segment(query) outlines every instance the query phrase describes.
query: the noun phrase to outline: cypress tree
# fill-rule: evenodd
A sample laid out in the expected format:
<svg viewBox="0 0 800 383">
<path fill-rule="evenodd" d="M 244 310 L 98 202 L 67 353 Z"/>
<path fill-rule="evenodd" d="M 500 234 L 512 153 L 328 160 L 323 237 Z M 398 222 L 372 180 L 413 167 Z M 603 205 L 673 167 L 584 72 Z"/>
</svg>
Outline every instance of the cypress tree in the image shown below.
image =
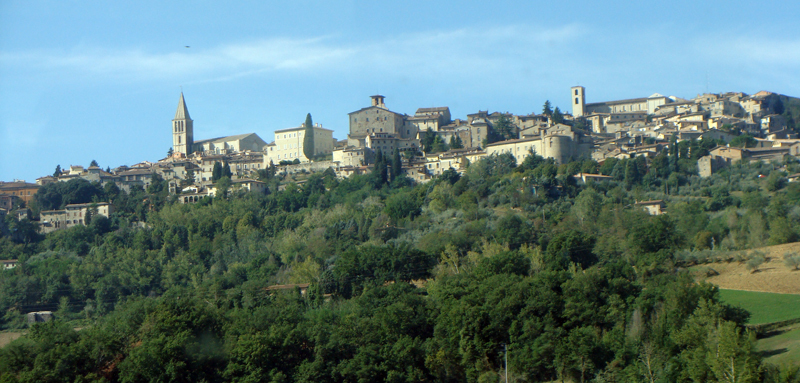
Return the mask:
<svg viewBox="0 0 800 383">
<path fill-rule="evenodd" d="M 304 129 L 303 152 L 306 158 L 311 161 L 315 153 L 314 142 L 314 132 L 312 118 L 308 112 L 304 125 Z"/>
<path fill-rule="evenodd" d="M 397 149 L 395 149 L 392 160 L 391 171 L 391 181 L 395 180 L 397 176 L 399 176 L 402 170 L 402 163 L 399 152 Z"/>
<path fill-rule="evenodd" d="M 221 172 L 221 177 L 225 177 L 232 178 L 233 175 L 229 165 L 227 162 L 223 162 Z"/>
<path fill-rule="evenodd" d="M 379 148 L 376 153 L 376 160 L 374 165 L 372 174 L 373 178 L 373 183 L 374 188 L 378 189 L 388 182 L 388 168 L 387 159 L 385 155 L 384 155 Z"/>
<path fill-rule="evenodd" d="M 422 141 L 423 150 L 426 154 L 433 151 L 433 146 L 436 135 L 435 134 L 431 132 L 430 128 L 427 128 L 424 137 Z"/>
<path fill-rule="evenodd" d="M 216 182 L 218 179 L 222 177 L 222 164 L 219 162 L 215 162 L 214 165 L 212 172 L 212 182 Z"/>
</svg>

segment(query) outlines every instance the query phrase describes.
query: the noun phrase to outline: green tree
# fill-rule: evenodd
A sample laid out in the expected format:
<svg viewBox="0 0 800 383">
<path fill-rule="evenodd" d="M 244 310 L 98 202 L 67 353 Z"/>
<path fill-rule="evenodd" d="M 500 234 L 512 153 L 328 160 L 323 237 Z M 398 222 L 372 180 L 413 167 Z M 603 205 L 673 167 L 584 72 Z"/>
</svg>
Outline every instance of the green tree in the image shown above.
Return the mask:
<svg viewBox="0 0 800 383">
<path fill-rule="evenodd" d="M 227 197 L 228 192 L 232 184 L 230 178 L 226 176 L 219 178 L 215 184 L 217 188 L 217 197 L 223 198 L 223 199 Z"/>
<path fill-rule="evenodd" d="M 99 166 L 96 160 L 92 160 L 90 164 L 90 167 L 97 167 Z"/>
<path fill-rule="evenodd" d="M 222 165 L 219 161 L 215 161 L 212 171 L 212 177 L 210 181 L 215 182 L 222 177 L 223 173 Z"/>
<path fill-rule="evenodd" d="M 773 171 L 766 179 L 766 186 L 768 191 L 774 192 L 779 190 L 783 188 L 786 182 L 786 180 L 781 173 L 777 171 Z"/>
<path fill-rule="evenodd" d="M 551 116 L 553 113 L 553 111 L 551 103 L 549 100 L 545 100 L 547 101 L 544 103 L 542 114 L 546 115 L 547 116 Z"/>
<path fill-rule="evenodd" d="M 190 168 L 186 170 L 185 176 L 180 182 L 180 187 L 183 188 L 187 187 L 194 184 L 196 180 L 195 179 L 195 175 L 194 170 Z"/>
<path fill-rule="evenodd" d="M 570 263 L 576 263 L 586 268 L 597 262 L 597 256 L 592 252 L 596 241 L 594 237 L 588 234 L 574 230 L 569 230 L 555 236 L 547 245 L 545 262 L 548 267 L 555 270 L 567 268 Z"/>
<path fill-rule="evenodd" d="M 560 124 L 564 123 L 564 118 L 562 113 L 558 107 L 556 107 L 552 114 L 552 120 L 554 124 Z"/>
<path fill-rule="evenodd" d="M 412 218 L 420 214 L 421 203 L 419 202 L 414 194 L 409 192 L 403 192 L 391 195 L 386 202 L 385 210 L 389 217 L 397 221 L 410 216 Z"/>
<path fill-rule="evenodd" d="M 84 225 L 89 226 L 90 222 L 91 223 L 93 215 L 97 209 L 96 204 L 92 204 L 94 205 L 94 208 L 87 209 L 86 213 L 84 217 Z"/>
<path fill-rule="evenodd" d="M 399 150 L 395 149 L 393 154 L 391 168 L 391 175 L 390 180 L 393 182 L 402 172 L 402 161 L 400 157 Z"/>
<path fill-rule="evenodd" d="M 439 135 L 435 135 L 435 137 L 432 145 L 431 152 L 434 153 L 444 152 L 448 150 L 447 144 L 445 142 Z"/>
<path fill-rule="evenodd" d="M 303 153 L 310 162 L 315 154 L 314 131 L 312 118 L 309 112 L 305 118 L 304 129 Z"/>
<path fill-rule="evenodd" d="M 756 255 L 750 259 L 746 262 L 746 268 L 752 272 L 750 273 L 754 273 L 759 271 L 761 265 L 765 262 L 765 258 L 764 257 L 760 255 Z"/>
<path fill-rule="evenodd" d="M 742 134 L 732 139 L 729 144 L 730 146 L 734 147 L 751 148 L 757 146 L 757 141 L 750 135 L 746 134 Z"/>
<path fill-rule="evenodd" d="M 451 149 L 461 149 L 463 148 L 463 144 L 461 138 L 457 135 L 456 135 L 451 136 L 451 137 L 449 145 Z"/>
<path fill-rule="evenodd" d="M 639 165 L 636 160 L 632 159 L 626 160 L 624 176 L 625 183 L 630 187 L 640 183 L 642 178 L 642 176 L 640 172 Z M 637 158 L 643 158 L 642 156 Z"/>
<path fill-rule="evenodd" d="M 741 333 L 741 329 L 734 323 L 729 321 L 724 321 L 708 334 L 707 357 L 707 362 L 718 382 L 733 383 L 743 383 L 760 381 L 758 365 L 759 359 L 756 354 L 753 346 L 747 335 Z"/>
<path fill-rule="evenodd" d="M 784 261 L 784 264 L 791 269 L 795 271 L 800 270 L 800 255 L 794 254 L 796 253 L 786 252 L 783 257 Z"/>
<path fill-rule="evenodd" d="M 494 132 L 498 135 L 499 140 L 506 140 L 513 139 L 517 138 L 516 130 L 510 118 L 505 114 L 501 114 L 497 121 L 493 124 L 493 128 Z"/>
<path fill-rule="evenodd" d="M 423 151 L 426 153 L 432 153 L 434 149 L 433 149 L 435 138 L 439 136 L 437 135 L 430 130 L 430 128 L 427 128 L 423 137 L 422 140 Z"/>
<path fill-rule="evenodd" d="M 578 194 L 571 210 L 576 216 L 581 224 L 582 225 L 588 222 L 595 222 L 599 215 L 602 204 L 602 196 L 592 188 L 586 188 Z"/>
<path fill-rule="evenodd" d="M 57 177 L 61 175 L 62 170 L 60 166 L 61 165 L 57 165 L 53 174 L 53 177 Z"/>
<path fill-rule="evenodd" d="M 376 153 L 376 160 L 374 164 L 372 172 L 373 186 L 375 189 L 379 189 L 389 181 L 388 176 L 388 166 L 386 157 L 379 148 Z"/>
<path fill-rule="evenodd" d="M 174 150 L 171 146 L 168 150 L 167 155 L 167 157 L 172 157 L 174 153 Z"/>
</svg>

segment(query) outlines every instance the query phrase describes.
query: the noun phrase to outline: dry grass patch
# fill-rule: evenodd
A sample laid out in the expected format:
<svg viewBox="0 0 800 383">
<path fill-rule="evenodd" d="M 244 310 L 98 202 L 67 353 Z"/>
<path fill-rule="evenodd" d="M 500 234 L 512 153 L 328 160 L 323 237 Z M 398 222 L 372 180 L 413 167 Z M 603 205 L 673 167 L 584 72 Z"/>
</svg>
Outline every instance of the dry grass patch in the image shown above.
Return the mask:
<svg viewBox="0 0 800 383">
<path fill-rule="evenodd" d="M 790 294 L 800 294 L 800 272 L 789 267 L 784 262 L 784 254 L 789 253 L 800 254 L 800 242 L 767 247 L 744 252 L 745 258 L 751 255 L 755 257 L 763 256 L 765 261 L 758 266 L 758 271 L 752 272 L 752 265 L 748 266 L 747 261 L 714 263 L 694 266 L 691 269 L 699 280 L 704 280 L 725 289 Z"/>
</svg>

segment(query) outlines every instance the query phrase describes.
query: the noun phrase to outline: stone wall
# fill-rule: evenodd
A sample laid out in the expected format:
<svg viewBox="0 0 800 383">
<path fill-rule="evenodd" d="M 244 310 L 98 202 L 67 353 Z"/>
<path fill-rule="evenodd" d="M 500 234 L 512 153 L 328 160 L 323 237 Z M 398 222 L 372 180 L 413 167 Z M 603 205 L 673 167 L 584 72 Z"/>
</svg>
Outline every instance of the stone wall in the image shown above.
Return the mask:
<svg viewBox="0 0 800 383">
<path fill-rule="evenodd" d="M 296 164 L 280 166 L 277 167 L 278 172 L 282 173 L 291 174 L 302 172 L 304 171 L 313 173 L 314 172 L 320 172 L 324 171 L 329 168 L 333 168 L 335 169 L 339 166 L 338 162 L 330 161 L 322 161 L 318 162 L 311 162 Z"/>
</svg>

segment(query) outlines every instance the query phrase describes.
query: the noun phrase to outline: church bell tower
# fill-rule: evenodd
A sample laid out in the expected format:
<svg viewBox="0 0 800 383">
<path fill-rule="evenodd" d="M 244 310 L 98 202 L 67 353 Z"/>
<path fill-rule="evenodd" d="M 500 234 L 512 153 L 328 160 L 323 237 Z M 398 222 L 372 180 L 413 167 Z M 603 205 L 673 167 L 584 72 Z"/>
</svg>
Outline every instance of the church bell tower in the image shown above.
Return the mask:
<svg viewBox="0 0 800 383">
<path fill-rule="evenodd" d="M 193 139 L 193 121 L 190 117 L 188 110 L 186 106 L 183 93 L 181 92 L 178 106 L 175 117 L 172 121 L 173 143 L 173 153 L 182 153 L 185 155 L 192 153 Z"/>
<path fill-rule="evenodd" d="M 573 117 L 582 117 L 585 113 L 585 88 L 582 86 L 575 86 L 571 88 L 571 99 L 573 100 L 572 105 L 572 111 Z"/>
</svg>

